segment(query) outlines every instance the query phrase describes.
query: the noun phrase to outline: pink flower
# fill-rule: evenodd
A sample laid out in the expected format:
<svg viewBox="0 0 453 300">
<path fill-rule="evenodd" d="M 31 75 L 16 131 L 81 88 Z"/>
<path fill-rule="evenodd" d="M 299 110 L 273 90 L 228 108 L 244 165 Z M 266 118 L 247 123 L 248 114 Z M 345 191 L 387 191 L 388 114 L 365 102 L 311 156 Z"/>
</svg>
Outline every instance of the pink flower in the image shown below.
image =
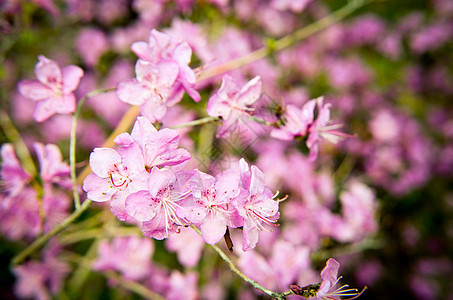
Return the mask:
<svg viewBox="0 0 453 300">
<path fill-rule="evenodd" d="M 153 167 L 148 178 L 148 189 L 136 192 L 129 195 L 126 200 L 126 210 L 129 215 L 135 219 L 142 222 L 142 231 L 144 235 L 161 240 L 166 238 L 171 234 L 179 231 L 179 226 L 189 224 L 183 219 L 181 210 L 185 209 L 179 204 L 191 193 L 185 185 L 188 178 L 179 175 L 168 169 L 160 169 Z"/>
<path fill-rule="evenodd" d="M 230 219 L 234 209 L 230 204 L 231 200 L 237 196 L 240 192 L 239 185 L 239 173 L 231 170 L 224 171 L 215 177 L 195 170 L 195 175 L 190 179 L 190 184 L 194 201 L 194 204 L 187 212 L 186 218 L 200 227 L 203 239 L 209 244 L 215 244 L 222 239 L 225 234 Z"/>
<path fill-rule="evenodd" d="M 259 76 L 257 76 L 241 87 L 238 81 L 229 75 L 224 75 L 222 79 L 222 84 L 220 88 L 209 100 L 207 110 L 208 115 L 215 117 L 221 117 L 223 122 L 217 134 L 217 137 L 228 137 L 232 131 L 236 130 L 237 123 L 241 116 L 249 114 L 254 109 L 249 107 L 259 99 L 261 91 L 261 80 Z"/>
<path fill-rule="evenodd" d="M 173 86 L 178 75 L 178 65 L 173 62 L 161 62 L 156 64 L 142 60 L 138 60 L 135 68 L 136 74 L 136 78 L 124 81 L 119 84 L 117 92 L 118 97 L 124 102 L 134 105 L 139 105 L 142 114 L 152 121 L 160 120 L 166 115 L 167 106 L 171 106 L 175 104 L 171 99 L 174 93 Z"/>
<path fill-rule="evenodd" d="M 239 266 L 244 273 L 254 280 L 271 290 L 282 291 L 286 290 L 289 285 L 297 280 L 300 273 L 307 273 L 311 271 L 310 267 L 309 252 L 308 247 L 299 246 L 297 247 L 286 241 L 280 239 L 271 245 L 265 247 L 271 248 L 272 252 L 269 258 L 267 259 L 256 251 L 245 252 L 240 254 Z"/>
<path fill-rule="evenodd" d="M 136 78 L 124 81 L 118 87 L 117 95 L 123 101 L 127 103 L 140 106 L 141 113 L 151 120 L 160 120 L 165 115 L 167 107 L 173 106 L 181 100 L 184 90 L 197 102 L 200 100 L 200 95 L 194 88 L 196 80 L 195 74 L 189 65 L 191 59 L 192 51 L 187 42 L 177 42 L 172 40 L 169 36 L 154 29 L 150 33 L 149 42 L 136 42 L 132 44 L 131 48 L 139 58 L 136 65 Z"/>
<path fill-rule="evenodd" d="M 83 184 L 83 190 L 87 192 L 87 196 L 90 200 L 98 202 L 103 202 L 111 200 L 110 207 L 113 214 L 123 221 L 128 219 L 125 209 L 125 204 L 126 198 L 129 194 L 146 188 L 146 181 L 147 173 L 144 167 L 143 158 L 137 146 L 122 150 L 123 155 L 112 149 L 108 148 L 95 148 L 90 157 L 90 166 L 93 172 L 86 177 Z"/>
<path fill-rule="evenodd" d="M 157 166 L 161 167 L 178 165 L 191 158 L 190 153 L 184 149 L 178 148 L 179 142 L 179 135 L 176 130 L 165 128 L 157 131 L 149 120 L 143 117 L 138 117 L 130 135 L 127 133 L 122 133 L 115 138 L 114 142 L 120 145 L 131 147 L 133 144 L 137 145 L 141 151 L 144 161 L 144 167 L 149 171 L 152 167 Z"/>
<path fill-rule="evenodd" d="M 167 290 L 165 294 L 165 299 L 172 300 L 178 300 L 182 299 L 193 300 L 199 299 L 198 292 L 197 293 L 198 274 L 194 272 L 191 272 L 187 274 L 183 274 L 178 271 L 173 271 L 168 279 L 168 283 L 169 285 Z"/>
<path fill-rule="evenodd" d="M 273 200 L 273 195 L 270 189 L 265 185 L 264 174 L 255 166 L 249 167 L 245 160 L 241 159 L 239 163 L 241 176 L 240 182 L 241 192 L 232 202 L 243 222 L 243 251 L 247 251 L 255 248 L 259 238 L 259 232 L 266 229 L 265 224 L 278 227 L 275 223 L 279 216 L 278 207 L 278 202 Z"/>
<path fill-rule="evenodd" d="M 272 0 L 271 5 L 274 8 L 278 10 L 290 10 L 296 13 L 299 13 L 303 11 L 306 7 L 312 0 Z"/>
<path fill-rule="evenodd" d="M 54 114 L 57 113 L 67 114 L 75 111 L 76 100 L 73 92 L 78 86 L 80 79 L 83 75 L 83 70 L 75 65 L 70 65 L 60 70 L 59 66 L 53 61 L 43 56 L 39 56 L 39 61 L 35 68 L 35 74 L 39 80 L 22 80 L 18 85 L 19 92 L 24 96 L 34 101 L 38 101 L 34 113 L 34 117 L 36 121 L 40 122 L 44 121 Z"/>
</svg>

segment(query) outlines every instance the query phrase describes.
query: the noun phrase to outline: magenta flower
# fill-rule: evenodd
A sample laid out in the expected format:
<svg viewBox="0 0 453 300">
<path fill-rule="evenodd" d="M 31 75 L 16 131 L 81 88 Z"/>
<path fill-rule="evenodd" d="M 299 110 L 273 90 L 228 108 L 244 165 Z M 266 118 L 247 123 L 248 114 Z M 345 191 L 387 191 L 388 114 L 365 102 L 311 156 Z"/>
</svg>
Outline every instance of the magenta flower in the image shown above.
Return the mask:
<svg viewBox="0 0 453 300">
<path fill-rule="evenodd" d="M 38 102 L 34 112 L 34 117 L 36 121 L 40 122 L 44 121 L 54 114 L 57 113 L 67 114 L 75 111 L 76 100 L 73 91 L 76 89 L 83 74 L 83 70 L 75 65 L 70 65 L 60 69 L 56 62 L 43 56 L 39 56 L 39 61 L 35 68 L 35 74 L 39 80 L 22 80 L 18 85 L 19 92 L 25 97 Z"/>
<path fill-rule="evenodd" d="M 215 244 L 222 239 L 225 234 L 228 225 L 232 214 L 234 210 L 233 206 L 229 205 L 232 199 L 236 197 L 240 192 L 239 185 L 239 173 L 234 171 L 228 170 L 221 173 L 214 177 L 196 170 L 195 174 L 190 181 L 190 185 L 193 192 L 194 205 L 187 211 L 186 218 L 200 227 L 203 239 L 209 244 Z"/>
<path fill-rule="evenodd" d="M 241 159 L 239 163 L 240 165 L 241 178 L 240 180 L 241 192 L 232 202 L 238 213 L 243 220 L 243 251 L 247 251 L 253 249 L 257 244 L 259 237 L 259 232 L 266 229 L 265 224 L 273 226 L 277 226 L 276 221 L 279 217 L 278 206 L 278 202 L 274 201 L 272 191 L 265 185 L 264 174 L 255 166 L 249 167 L 245 160 Z"/>
<path fill-rule="evenodd" d="M 222 117 L 223 122 L 217 134 L 217 138 L 224 137 L 228 137 L 232 131 L 236 129 L 238 121 L 240 117 L 248 114 L 254 110 L 250 105 L 253 105 L 260 97 L 262 83 L 261 82 L 261 78 L 257 76 L 241 87 L 239 81 L 228 75 L 223 75 L 222 84 L 220 88 L 209 100 L 207 110 L 208 115 L 215 117 Z"/>
<path fill-rule="evenodd" d="M 352 289 L 347 285 L 343 285 L 339 288 L 335 289 L 338 282 L 342 277 L 338 277 L 338 272 L 340 265 L 334 258 L 330 258 L 327 262 L 325 267 L 321 273 L 322 282 L 316 295 L 316 299 L 319 300 L 345 299 L 339 297 L 347 297 L 352 296 L 352 298 L 346 298 L 349 299 L 354 299 L 360 296 L 364 291 L 366 287 L 359 293 L 357 289 Z"/>
<path fill-rule="evenodd" d="M 192 192 L 186 188 L 185 182 L 188 178 L 181 176 L 168 169 L 160 169 L 153 167 L 148 178 L 148 189 L 136 192 L 129 195 L 126 200 L 126 210 L 129 215 L 137 220 L 142 222 L 142 231 L 144 235 L 161 240 L 166 238 L 171 234 L 179 231 L 178 226 L 189 224 L 181 216 L 184 214 L 180 211 L 185 209 L 179 204 Z"/>
</svg>

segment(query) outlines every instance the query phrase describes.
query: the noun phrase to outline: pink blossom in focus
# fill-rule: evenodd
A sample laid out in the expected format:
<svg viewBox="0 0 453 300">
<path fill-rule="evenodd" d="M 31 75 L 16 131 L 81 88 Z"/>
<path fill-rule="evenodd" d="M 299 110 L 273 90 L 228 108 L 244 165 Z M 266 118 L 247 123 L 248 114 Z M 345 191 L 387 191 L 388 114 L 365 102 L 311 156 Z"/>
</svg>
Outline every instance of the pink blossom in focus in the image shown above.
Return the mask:
<svg viewBox="0 0 453 300">
<path fill-rule="evenodd" d="M 154 166 L 162 167 L 167 166 L 174 166 L 190 159 L 191 157 L 190 153 L 184 149 L 178 148 L 179 142 L 179 135 L 177 131 L 173 129 L 165 128 L 158 131 L 155 128 L 149 120 L 143 117 L 137 117 L 137 119 L 132 130 L 131 134 L 123 133 L 117 136 L 113 142 L 129 148 L 136 144 L 142 153 L 144 167 L 149 171 Z"/>
<path fill-rule="evenodd" d="M 209 244 L 215 244 L 221 240 L 225 234 L 227 227 L 230 223 L 229 220 L 234 209 L 230 204 L 231 200 L 237 196 L 240 192 L 239 185 L 239 173 L 229 170 L 223 172 L 214 177 L 196 170 L 195 173 L 190 180 L 190 184 L 194 201 L 194 205 L 187 211 L 186 219 L 197 225 L 200 229 L 204 240 Z"/>
<path fill-rule="evenodd" d="M 188 225 L 188 222 L 183 219 L 185 207 L 180 206 L 184 199 L 188 197 L 190 191 L 185 182 L 190 178 L 181 174 L 175 173 L 167 168 L 161 169 L 153 167 L 148 178 L 148 189 L 136 192 L 129 195 L 126 200 L 126 210 L 128 214 L 135 219 L 142 222 L 141 228 L 144 235 L 150 237 L 160 240 L 164 239 L 174 233 L 179 232 L 179 226 Z"/>
<path fill-rule="evenodd" d="M 75 111 L 76 100 L 73 92 L 78 86 L 80 79 L 83 75 L 83 70 L 75 65 L 70 65 L 61 69 L 55 62 L 41 55 L 40 54 L 38 63 L 35 68 L 35 74 L 39 80 L 22 80 L 18 85 L 18 89 L 21 94 L 33 101 L 37 101 L 37 105 L 34 112 L 34 117 L 36 121 L 40 122 L 44 121 L 54 114 L 57 113 L 67 114 Z"/>
<path fill-rule="evenodd" d="M 137 145 L 132 146 L 119 149 L 120 153 L 110 148 L 95 148 L 90 157 L 90 166 L 93 172 L 86 177 L 83 183 L 83 190 L 87 192 L 87 198 L 93 201 L 100 202 L 111 201 L 110 206 L 113 214 L 123 221 L 128 219 L 125 209 L 125 202 L 128 195 L 133 192 L 145 189 L 147 174 L 143 160 L 143 157 Z"/>
<path fill-rule="evenodd" d="M 241 192 L 237 197 L 233 199 L 232 203 L 237 210 L 243 222 L 243 251 L 248 251 L 256 247 L 259 237 L 259 232 L 263 230 L 269 230 L 266 225 L 277 226 L 276 221 L 279 217 L 278 206 L 278 202 L 273 199 L 273 195 L 271 191 L 266 185 L 264 175 L 256 166 L 249 166 L 242 158 L 239 163 L 241 175 Z"/>
</svg>

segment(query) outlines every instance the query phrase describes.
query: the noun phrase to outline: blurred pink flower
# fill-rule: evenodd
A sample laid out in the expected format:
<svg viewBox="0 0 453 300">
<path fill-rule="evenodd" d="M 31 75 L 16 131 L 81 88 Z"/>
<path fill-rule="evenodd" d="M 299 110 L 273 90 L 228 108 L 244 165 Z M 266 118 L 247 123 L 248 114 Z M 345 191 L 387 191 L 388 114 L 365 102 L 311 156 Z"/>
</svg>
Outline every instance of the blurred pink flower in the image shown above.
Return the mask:
<svg viewBox="0 0 453 300">
<path fill-rule="evenodd" d="M 38 102 L 34 114 L 35 121 L 41 122 L 47 119 L 52 115 L 56 113 L 60 113 L 67 114 L 75 111 L 76 100 L 73 92 L 78 86 L 80 79 L 83 75 L 83 70 L 75 65 L 70 65 L 60 70 L 59 66 L 53 61 L 43 56 L 39 56 L 39 61 L 35 68 L 35 74 L 39 80 L 22 80 L 18 85 L 19 92 L 24 96 L 32 100 Z"/>
<path fill-rule="evenodd" d="M 91 67 L 95 66 L 98 62 L 102 54 L 108 50 L 109 46 L 106 35 L 102 30 L 95 28 L 83 28 L 79 33 L 76 39 L 76 49 L 80 54 L 83 60 L 86 65 Z"/>
<path fill-rule="evenodd" d="M 182 265 L 188 268 L 193 267 L 197 265 L 200 259 L 205 243 L 203 239 L 196 231 L 191 228 L 186 228 L 182 227 L 180 233 L 176 235 L 169 236 L 167 240 L 165 245 L 168 250 L 176 252 L 178 260 Z"/>
<path fill-rule="evenodd" d="M 140 280 L 146 278 L 149 274 L 151 270 L 151 258 L 154 252 L 154 244 L 150 239 L 131 236 L 129 237 L 117 237 L 110 241 L 102 241 L 98 248 L 98 257 L 93 263 L 93 269 L 100 271 L 113 270 L 120 272 L 125 277 L 132 280 Z"/>
</svg>

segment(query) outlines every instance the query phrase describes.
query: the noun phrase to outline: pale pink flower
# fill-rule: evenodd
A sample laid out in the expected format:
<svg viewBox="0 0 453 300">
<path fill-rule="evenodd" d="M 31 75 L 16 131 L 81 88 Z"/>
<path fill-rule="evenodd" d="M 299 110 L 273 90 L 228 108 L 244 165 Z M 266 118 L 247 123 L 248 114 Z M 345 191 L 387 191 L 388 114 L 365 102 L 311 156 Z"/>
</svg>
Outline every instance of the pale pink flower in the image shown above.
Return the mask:
<svg viewBox="0 0 453 300">
<path fill-rule="evenodd" d="M 141 153 L 137 145 L 132 145 L 134 146 L 121 148 L 120 153 L 110 148 L 95 148 L 90 157 L 90 166 L 93 172 L 86 177 L 83 184 L 83 190 L 87 192 L 88 199 L 98 202 L 103 202 L 111 200 L 110 207 L 113 214 L 123 221 L 128 219 L 125 209 L 125 204 L 126 198 L 129 194 L 146 188 L 146 182 L 147 174 Z"/>
<path fill-rule="evenodd" d="M 178 65 L 174 62 L 163 61 L 156 64 L 139 59 L 136 64 L 135 68 L 136 74 L 136 78 L 127 80 L 122 82 L 118 85 L 117 96 L 124 102 L 134 105 L 140 106 L 141 112 L 145 116 L 152 121 L 159 120 L 164 117 L 168 106 L 174 105 L 173 101 L 169 100 L 173 97 L 174 90 L 173 87 L 178 75 Z"/>
<path fill-rule="evenodd" d="M 160 169 L 153 167 L 148 178 L 148 188 L 131 194 L 126 198 L 126 210 L 129 215 L 135 219 L 142 222 L 141 228 L 144 235 L 161 240 L 166 238 L 171 234 L 179 231 L 179 226 L 189 224 L 184 219 L 182 210 L 186 210 L 180 204 L 190 193 L 186 185 L 187 178 L 182 174 L 178 174 L 166 168 Z"/>
<path fill-rule="evenodd" d="M 238 121 L 242 116 L 246 116 L 255 109 L 249 107 L 252 105 L 259 99 L 261 91 L 261 80 L 259 76 L 257 76 L 241 87 L 236 79 L 228 75 L 223 75 L 222 84 L 219 90 L 214 95 L 210 97 L 207 108 L 208 115 L 215 117 L 222 117 L 223 122 L 217 133 L 217 137 L 226 137 L 230 135 L 230 133 L 236 129 Z"/>
<path fill-rule="evenodd" d="M 173 271 L 170 276 L 168 280 L 169 285 L 167 290 L 165 294 L 165 299 L 172 300 L 178 300 L 182 299 L 193 300 L 199 299 L 198 294 L 197 288 L 198 280 L 198 274 L 194 272 L 189 272 L 188 274 L 184 274 L 178 271 Z"/>
<path fill-rule="evenodd" d="M 265 184 L 264 174 L 255 166 L 249 166 L 242 158 L 239 163 L 241 180 L 240 181 L 241 192 L 237 197 L 233 199 L 232 204 L 237 210 L 243 224 L 243 251 L 248 251 L 256 247 L 259 237 L 259 232 L 263 230 L 269 230 L 266 225 L 277 226 L 276 221 L 279 217 L 278 206 L 278 202 L 273 199 L 273 195 L 271 191 Z"/>
<path fill-rule="evenodd" d="M 195 170 L 195 174 L 190 180 L 190 184 L 194 203 L 187 211 L 186 218 L 200 227 L 203 238 L 208 244 L 215 244 L 223 238 L 227 229 L 227 225 L 231 223 L 229 220 L 234 209 L 230 204 L 231 200 L 237 196 L 240 192 L 239 185 L 239 173 L 231 170 L 224 171 L 215 177 Z"/>
<path fill-rule="evenodd" d="M 194 88 L 196 80 L 194 71 L 189 67 L 192 51 L 189 45 L 185 42 L 173 41 L 169 36 L 154 29 L 150 33 L 149 42 L 136 42 L 132 44 L 131 48 L 139 58 L 136 67 L 137 78 L 120 83 L 117 93 L 120 99 L 127 103 L 140 106 L 141 113 L 152 120 L 160 120 L 166 114 L 166 108 L 174 105 L 180 101 L 185 90 L 197 103 L 200 99 L 200 95 Z"/>
<path fill-rule="evenodd" d="M 61 247 L 57 244 L 51 242 L 50 245 L 43 253 L 43 261 L 30 261 L 22 265 L 14 267 L 12 270 L 17 280 L 14 288 L 17 296 L 21 298 L 31 298 L 41 300 L 50 300 L 57 296 L 61 289 L 64 278 L 69 272 L 69 265 L 59 260 L 57 256 Z"/>
<path fill-rule="evenodd" d="M 37 102 L 34 114 L 35 121 L 41 122 L 47 119 L 52 115 L 56 113 L 68 114 L 75 111 L 76 100 L 73 92 L 78 86 L 80 79 L 83 75 L 83 70 L 75 65 L 70 65 L 60 69 L 56 62 L 40 55 L 38 63 L 35 68 L 35 74 L 39 80 L 22 80 L 18 85 L 19 92 L 25 97 Z"/>
<path fill-rule="evenodd" d="M 297 247 L 286 241 L 282 240 L 278 241 L 266 247 L 272 250 L 269 258 L 264 257 L 256 251 L 245 252 L 240 254 L 239 265 L 242 271 L 252 279 L 269 289 L 276 291 L 286 291 L 289 285 L 297 280 L 300 273 L 305 272 L 309 272 L 310 268 L 309 251 L 308 247 L 299 246 Z"/>
</svg>

